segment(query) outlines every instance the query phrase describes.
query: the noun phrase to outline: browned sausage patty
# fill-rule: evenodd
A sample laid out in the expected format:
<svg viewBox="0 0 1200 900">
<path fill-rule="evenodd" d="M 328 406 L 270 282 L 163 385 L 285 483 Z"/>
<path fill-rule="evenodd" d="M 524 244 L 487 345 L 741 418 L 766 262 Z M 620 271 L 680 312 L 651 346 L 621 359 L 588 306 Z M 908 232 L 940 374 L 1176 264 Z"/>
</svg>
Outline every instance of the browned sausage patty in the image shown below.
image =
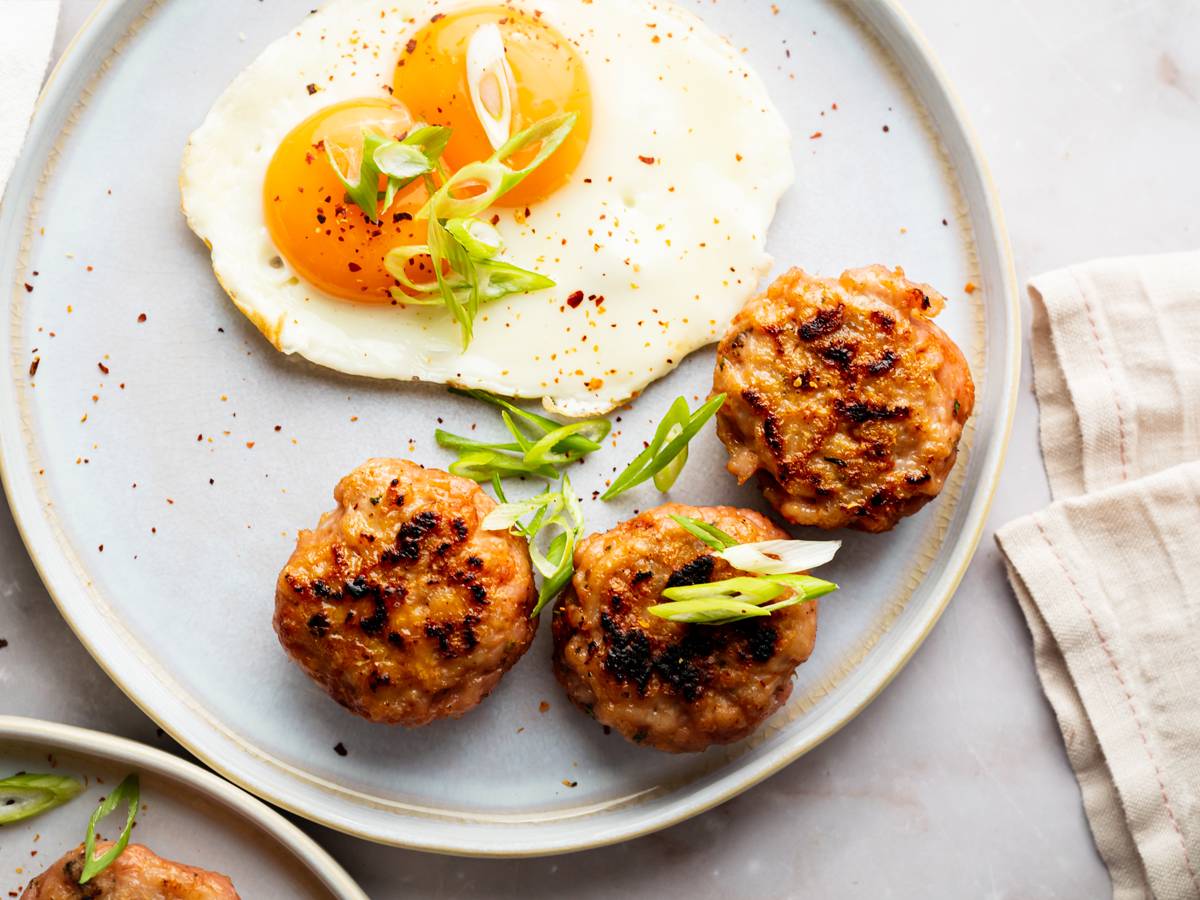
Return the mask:
<svg viewBox="0 0 1200 900">
<path fill-rule="evenodd" d="M 838 279 L 817 279 L 793 268 L 740 310 L 718 350 L 713 389 L 728 396 L 718 415 L 718 433 L 730 453 L 729 470 L 743 483 L 758 471 L 766 499 L 790 522 L 827 528 L 849 527 L 872 532 L 884 532 L 937 496 L 954 464 L 963 427 L 974 406 L 974 387 L 966 360 L 951 339 L 930 320 L 946 303 L 931 287 L 906 280 L 903 271 L 876 266 L 844 272 Z"/>
<path fill-rule="evenodd" d="M 538 623 L 530 618 L 535 595 L 527 544 L 506 532 L 482 531 L 479 525 L 496 504 L 472 481 L 399 460 L 371 460 L 342 479 L 333 492 L 338 508 L 324 515 L 314 531 L 301 531 L 296 549 L 277 581 L 274 627 L 286 652 L 340 704 L 369 720 L 418 727 L 439 718 L 460 716 L 481 702 L 529 647 Z"/>
<path fill-rule="evenodd" d="M 553 619 L 555 673 L 574 703 L 602 724 L 609 726 L 634 742 L 673 752 L 697 751 L 746 737 L 783 704 L 791 693 L 794 669 L 811 655 L 816 633 L 817 605 L 815 601 L 777 611 L 770 616 L 726 625 L 675 624 L 644 612 L 661 601 L 661 591 L 670 586 L 717 581 L 740 574 L 669 517 L 675 513 L 712 523 L 743 543 L 789 537 L 758 512 L 727 507 L 699 508 L 670 503 L 643 513 L 605 533 L 589 536 L 576 548 L 573 584 L 555 609 Z"/>
<path fill-rule="evenodd" d="M 80 845 L 63 856 L 30 883 L 21 896 L 21 900 L 83 900 L 87 898 L 108 898 L 118 900 L 240 900 L 229 878 L 223 875 L 168 860 L 158 856 L 141 844 L 130 844 L 111 864 L 83 885 L 79 885 L 84 863 L 84 846 Z M 112 841 L 97 841 L 94 852 L 98 855 L 112 847 Z"/>
</svg>

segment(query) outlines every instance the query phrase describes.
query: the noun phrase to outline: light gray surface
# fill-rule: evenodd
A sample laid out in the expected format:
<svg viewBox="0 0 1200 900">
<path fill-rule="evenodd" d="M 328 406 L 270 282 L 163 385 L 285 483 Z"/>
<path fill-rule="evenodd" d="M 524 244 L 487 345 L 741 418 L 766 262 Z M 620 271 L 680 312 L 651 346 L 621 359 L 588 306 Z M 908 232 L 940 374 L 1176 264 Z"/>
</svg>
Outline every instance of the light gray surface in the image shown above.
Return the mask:
<svg viewBox="0 0 1200 900">
<path fill-rule="evenodd" d="M 882 697 L 837 737 L 768 782 L 696 821 L 624 846 L 556 859 L 503 862 L 463 861 L 379 848 L 312 829 L 373 897 L 506 897 L 650 895 L 708 898 L 812 896 L 1090 898 L 1109 894 L 1107 878 L 1093 848 L 1058 732 L 1033 673 L 1026 629 L 1012 600 L 989 532 L 954 602 L 919 654 Z M 958 86 L 990 159 L 1005 204 L 1021 276 L 1096 255 L 1182 249 L 1197 246 L 1192 167 L 1200 139 L 1200 72 L 1193 49 L 1200 44 L 1200 9 L 1188 0 L 1059 0 L 1053 3 L 964 4 L 943 0 L 909 0 L 908 5 Z M 11 642 L 0 654 L 0 691 L 4 710 L 94 727 L 161 745 L 168 744 L 90 660 L 57 615 L 7 518 L 0 525 L 0 636 Z M 1037 450 L 1036 411 L 1026 376 L 1008 466 L 992 515 L 993 527 L 1042 505 L 1049 499 Z M 59 49 L 87 15 L 92 0 L 65 0 Z"/>
</svg>

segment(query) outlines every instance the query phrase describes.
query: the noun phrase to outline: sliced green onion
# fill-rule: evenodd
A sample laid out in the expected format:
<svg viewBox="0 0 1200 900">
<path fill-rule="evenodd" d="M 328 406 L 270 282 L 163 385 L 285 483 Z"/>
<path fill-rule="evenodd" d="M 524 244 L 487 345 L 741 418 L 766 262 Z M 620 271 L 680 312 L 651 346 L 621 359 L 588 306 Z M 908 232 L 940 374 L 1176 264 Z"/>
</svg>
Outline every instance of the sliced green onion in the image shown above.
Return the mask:
<svg viewBox="0 0 1200 900">
<path fill-rule="evenodd" d="M 661 595 L 669 600 L 689 600 L 722 597 L 753 603 L 757 605 L 773 600 L 786 592 L 788 588 L 763 578 L 745 576 L 731 578 L 716 582 L 666 588 Z"/>
<path fill-rule="evenodd" d="M 427 250 L 431 260 L 437 292 L 461 329 L 464 349 L 469 346 L 480 304 L 512 294 L 542 290 L 555 286 L 554 280 L 494 258 L 500 249 L 499 233 L 489 225 L 474 219 L 541 165 L 561 144 L 576 123 L 575 113 L 548 117 L 511 138 L 486 161 L 470 163 L 457 171 L 437 189 L 430 174 L 425 175 L 430 198 L 417 217 L 428 219 Z M 389 253 L 384 265 L 403 287 L 392 289 L 393 298 L 405 303 L 405 287 L 426 294 L 432 285 L 413 286 L 402 268 L 417 248 L 407 247 Z M 510 157 L 536 144 L 539 150 L 529 164 L 517 171 L 505 163 Z M 474 189 L 470 196 L 455 196 L 468 189 Z"/>
<path fill-rule="evenodd" d="M 448 471 L 452 474 L 482 483 L 490 482 L 494 477 L 507 478 L 532 476 L 552 480 L 557 476 L 557 471 L 550 465 L 532 467 L 526 464 L 523 459 L 493 450 L 477 450 L 462 453 L 458 459 L 448 467 Z"/>
<path fill-rule="evenodd" d="M 685 446 L 682 451 L 671 460 L 661 469 L 653 475 L 653 483 L 658 490 L 664 493 L 670 490 L 685 467 L 689 457 L 689 449 Z M 682 434 L 682 425 L 675 423 L 666 435 L 666 441 L 670 441 Z"/>
<path fill-rule="evenodd" d="M 600 443 L 607 434 L 611 426 L 607 419 L 596 418 L 565 425 L 548 433 L 525 451 L 525 462 L 534 465 L 548 462 L 552 464 L 559 465 L 574 461 L 583 455 L 600 449 Z M 556 453 L 555 449 L 567 439 L 576 436 L 582 437 L 582 441 L 576 442 L 578 449 Z"/>
<path fill-rule="evenodd" d="M 557 493 L 547 492 L 522 501 L 507 502 L 501 493 L 499 498 L 502 502 L 485 517 L 480 527 L 487 531 L 500 531 L 512 529 L 524 517 L 535 513 L 556 499 Z"/>
<path fill-rule="evenodd" d="M 374 161 L 374 154 L 377 149 L 391 141 L 377 134 L 364 131 L 361 161 L 358 173 L 351 173 L 343 170 L 334 151 L 340 149 L 344 154 L 346 149 L 329 142 L 325 145 L 328 162 L 343 185 L 347 195 L 363 212 L 371 222 L 378 221 L 379 215 L 378 183 L 381 173 Z"/>
<path fill-rule="evenodd" d="M 379 171 L 390 178 L 414 180 L 418 177 L 434 170 L 434 165 L 420 148 L 409 144 L 393 141 L 378 146 L 371 157 Z"/>
<path fill-rule="evenodd" d="M 517 420 L 525 423 L 539 436 L 543 436 L 561 427 L 561 423 L 550 418 L 524 409 L 504 398 L 483 390 L 456 388 L 452 387 L 448 390 L 453 394 L 477 400 L 499 408 L 506 411 Z M 594 442 L 583 436 L 571 436 L 563 441 L 563 449 L 577 450 L 585 453 L 594 451 L 597 447 L 593 446 Z"/>
<path fill-rule="evenodd" d="M 482 524 L 484 530 L 507 530 L 528 540 L 531 561 L 543 580 L 532 616 L 536 617 L 566 586 L 574 571 L 574 549 L 582 534 L 584 523 L 582 510 L 574 494 L 568 477 L 564 475 L 557 491 L 543 493 L 524 501 L 506 502 L 498 481 L 493 484 L 502 503 L 485 518 Z M 530 517 L 524 524 L 520 520 L 526 516 Z"/>
<path fill-rule="evenodd" d="M 451 235 L 469 254 L 475 260 L 486 260 L 495 257 L 503 248 L 503 241 L 497 229 L 489 223 L 475 218 L 455 218 L 446 222 L 446 229 Z"/>
<path fill-rule="evenodd" d="M 468 346 L 473 335 L 473 324 L 478 304 L 477 282 L 473 280 L 474 264 L 469 255 L 448 233 L 437 217 L 431 217 L 428 227 L 428 242 L 430 259 L 438 288 L 447 308 L 458 322 L 463 335 L 463 349 Z M 444 263 L 448 263 L 450 267 L 466 285 L 467 289 L 464 293 L 454 290 L 446 278 Z M 433 181 L 427 177 L 431 190 Z"/>
<path fill-rule="evenodd" d="M 651 614 L 669 621 L 698 624 L 723 624 L 746 618 L 765 617 L 771 615 L 768 609 L 729 598 L 711 597 L 707 598 L 666 603 L 649 607 L 647 611 Z"/>
<path fill-rule="evenodd" d="M 75 778 L 48 774 L 20 773 L 0 780 L 0 825 L 9 824 L 30 818 L 69 801 L 82 791 L 82 784 Z"/>
<path fill-rule="evenodd" d="M 475 440 L 450 433 L 438 428 L 435 432 L 435 438 L 438 445 L 446 449 L 462 451 L 487 450 L 492 451 L 523 452 L 524 448 L 516 443 L 489 443 Z"/>
<path fill-rule="evenodd" d="M 671 601 L 646 608 L 649 613 L 671 621 L 698 624 L 726 624 L 748 618 L 765 616 L 782 609 L 815 599 L 837 590 L 837 585 L 811 576 L 790 574 L 754 578 L 742 577 L 706 584 L 666 589 L 662 595 Z M 790 596 L 769 604 L 788 591 L 792 592 Z"/>
<path fill-rule="evenodd" d="M 127 846 L 138 809 L 139 795 L 139 780 L 137 774 L 129 774 L 105 799 L 93 813 L 89 821 L 84 848 L 84 867 L 78 883 L 84 884 L 102 871 L 120 856 Z M 96 828 L 100 821 L 115 810 L 123 802 L 128 804 L 128 812 L 123 830 L 117 841 L 101 856 L 95 858 Z"/>
<path fill-rule="evenodd" d="M 401 141 L 395 141 L 370 131 L 364 131 L 360 165 L 357 173 L 346 172 L 339 163 L 336 151 L 340 150 L 345 156 L 346 148 L 326 143 L 326 154 L 330 165 L 343 185 L 350 200 L 357 205 L 372 222 L 377 222 L 391 206 L 397 193 L 420 177 L 434 171 L 449 139 L 450 129 L 439 126 L 421 126 Z M 387 180 L 386 189 L 380 206 L 379 179 L 386 176 Z"/>
<path fill-rule="evenodd" d="M 503 422 L 514 440 L 506 443 L 489 443 L 438 430 L 434 433 L 439 446 L 460 452 L 460 458 L 449 470 L 483 483 L 495 477 L 506 478 L 528 475 L 553 479 L 557 469 L 600 449 L 601 443 L 611 430 L 611 424 L 607 419 L 597 418 L 565 424 L 523 409 L 508 401 L 483 391 L 451 388 L 452 393 L 477 399 L 500 408 Z"/>
<path fill-rule="evenodd" d="M 447 146 L 452 135 L 452 128 L 445 126 L 422 125 L 412 130 L 401 143 L 419 148 L 428 159 L 435 161 L 440 160 Z"/>
<path fill-rule="evenodd" d="M 693 413 L 689 412 L 686 400 L 683 396 L 675 400 L 657 429 L 649 446 L 633 460 L 601 496 L 602 500 L 611 500 L 633 487 L 650 479 L 671 465 L 686 449 L 689 443 L 724 403 L 726 394 L 719 394 L 711 399 Z M 669 488 L 682 469 L 682 464 L 677 464 L 673 476 L 663 482 Z"/>
<path fill-rule="evenodd" d="M 720 551 L 737 545 L 737 541 L 725 532 L 710 524 L 690 517 L 672 514 L 670 517 L 678 524 L 712 549 Z"/>
<path fill-rule="evenodd" d="M 661 593 L 668 602 L 647 608 L 651 614 L 671 621 L 701 624 L 723 624 L 751 617 L 758 617 L 825 595 L 837 589 L 837 585 L 805 574 L 806 570 L 829 562 L 841 546 L 839 541 L 818 542 L 779 540 L 740 544 L 734 538 L 715 526 L 687 516 L 671 515 L 674 521 L 713 550 L 715 555 L 739 570 L 755 574 L 735 577 L 716 582 L 668 588 Z"/>
<path fill-rule="evenodd" d="M 737 569 L 758 574 L 775 575 L 803 572 L 830 562 L 841 547 L 841 541 L 819 541 L 775 540 L 738 545 L 723 549 L 716 555 Z"/>
<path fill-rule="evenodd" d="M 518 185 L 556 151 L 574 127 L 577 117 L 575 113 L 565 113 L 543 119 L 511 138 L 487 160 L 468 164 L 457 171 L 429 201 L 419 216 L 447 219 L 476 217 Z M 540 144 L 538 154 L 521 170 L 513 170 L 505 161 L 534 144 Z M 468 197 L 456 197 L 454 192 L 476 187 L 477 191 Z"/>
</svg>

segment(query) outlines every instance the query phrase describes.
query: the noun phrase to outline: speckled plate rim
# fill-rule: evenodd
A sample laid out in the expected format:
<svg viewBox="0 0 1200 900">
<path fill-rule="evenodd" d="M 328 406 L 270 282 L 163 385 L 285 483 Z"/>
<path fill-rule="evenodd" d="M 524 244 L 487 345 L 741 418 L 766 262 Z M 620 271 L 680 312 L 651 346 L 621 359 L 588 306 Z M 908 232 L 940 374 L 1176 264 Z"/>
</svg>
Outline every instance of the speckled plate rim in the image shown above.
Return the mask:
<svg viewBox="0 0 1200 900">
<path fill-rule="evenodd" d="M 145 670 L 139 684 L 118 675 L 101 641 L 90 633 L 77 602 L 88 602 L 77 573 L 59 551 L 36 492 L 25 473 L 22 423 L 11 383 L 0 390 L 0 476 L 22 538 L 51 597 L 82 643 L 113 681 L 149 716 L 159 722 L 180 744 L 232 782 L 297 815 L 369 841 L 439 853 L 497 857 L 527 857 L 584 850 L 628 840 L 666 828 L 715 807 L 774 774 L 839 731 L 873 701 L 909 661 L 936 624 L 959 585 L 980 541 L 1002 469 L 1016 408 L 1021 362 L 1021 313 L 1015 269 L 999 200 L 988 169 L 958 98 L 919 29 L 896 0 L 842 0 L 884 46 L 935 124 L 972 216 L 981 271 L 990 301 L 1003 305 L 1002 359 L 997 362 L 999 410 L 989 441 L 974 448 L 983 455 L 978 484 L 969 498 L 961 529 L 927 601 L 905 625 L 903 636 L 846 681 L 843 696 L 818 733 L 793 740 L 738 765 L 687 797 L 652 810 L 630 808 L 617 824 L 599 826 L 585 836 L 557 834 L 552 822 L 533 837 L 506 836 L 504 823 L 463 823 L 450 842 L 422 834 L 419 824 L 376 830 L 365 829 L 350 815 L 314 798 L 311 791 L 265 771 L 251 748 L 239 746 L 224 735 L 211 735 L 208 743 L 169 720 L 168 705 L 187 706 L 164 691 Z M 97 59 L 107 58 L 101 43 L 108 26 L 131 6 L 145 6 L 145 0 L 99 0 L 96 8 L 66 49 L 44 86 L 27 140 L 27 148 L 54 129 L 49 111 L 65 103 L 71 108 Z M 43 166 L 21 155 L 8 189 L 21 178 L 36 180 Z M 13 226 L 16 212 L 0 204 L 0 235 Z M 492 829 L 499 835 L 482 842 L 480 829 Z M 226 785 L 247 803 L 255 802 Z"/>
<path fill-rule="evenodd" d="M 310 837 L 278 813 L 254 797 L 225 780 L 167 752 L 127 739 L 89 729 L 26 717 L 0 716 L 0 743 L 13 742 L 27 743 L 51 751 L 67 752 L 129 767 L 141 773 L 150 773 L 178 784 L 184 785 L 242 819 L 285 849 L 306 868 L 335 896 L 344 900 L 368 900 L 367 896 L 344 869 Z"/>
</svg>

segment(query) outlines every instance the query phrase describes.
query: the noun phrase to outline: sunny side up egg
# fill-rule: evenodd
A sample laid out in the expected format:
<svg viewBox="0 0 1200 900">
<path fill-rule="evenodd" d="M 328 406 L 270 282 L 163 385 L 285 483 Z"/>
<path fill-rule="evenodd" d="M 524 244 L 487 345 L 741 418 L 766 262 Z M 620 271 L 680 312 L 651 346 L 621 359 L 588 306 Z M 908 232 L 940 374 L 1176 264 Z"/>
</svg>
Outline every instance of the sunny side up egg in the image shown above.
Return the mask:
<svg viewBox="0 0 1200 900">
<path fill-rule="evenodd" d="M 778 200 L 794 180 L 789 131 L 761 82 L 736 50 L 691 14 L 670 3 L 647 0 L 538 0 L 535 6 L 444 0 L 335 0 L 268 47 L 227 89 L 187 144 L 181 175 L 183 207 L 191 228 L 210 246 L 215 274 L 237 306 L 279 350 L 349 374 L 439 382 L 544 400 L 546 407 L 572 417 L 605 413 L 672 369 L 690 352 L 717 339 L 772 265 L 764 245 Z M 425 243 L 426 225 L 419 215 L 428 197 L 422 178 L 403 190 L 376 223 L 350 202 L 324 150 L 329 143 L 350 148 L 364 130 L 397 140 L 421 122 L 454 129 L 442 159 L 449 172 L 488 156 L 503 137 L 562 112 L 576 116 L 570 135 L 535 172 L 484 214 L 504 239 L 502 259 L 550 278 L 555 287 L 505 296 L 480 307 L 469 346 L 447 309 L 408 304 L 394 297 L 396 282 L 382 263 L 390 248 Z M 503 44 L 503 77 L 469 79 L 480 33 Z"/>
</svg>

